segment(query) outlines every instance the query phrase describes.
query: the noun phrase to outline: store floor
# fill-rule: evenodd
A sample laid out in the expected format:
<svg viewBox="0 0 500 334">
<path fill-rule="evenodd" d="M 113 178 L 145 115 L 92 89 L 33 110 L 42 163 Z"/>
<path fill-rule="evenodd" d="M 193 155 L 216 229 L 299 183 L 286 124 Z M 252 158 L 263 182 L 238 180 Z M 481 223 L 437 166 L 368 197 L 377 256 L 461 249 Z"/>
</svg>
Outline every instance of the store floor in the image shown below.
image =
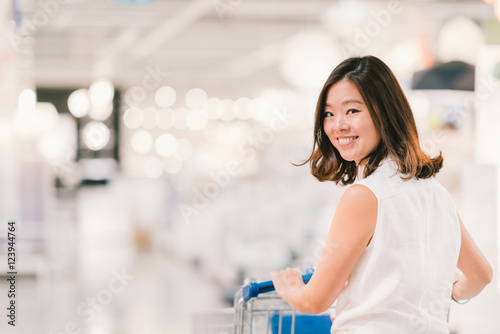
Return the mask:
<svg viewBox="0 0 500 334">
<path fill-rule="evenodd" d="M 190 333 L 191 314 L 227 307 L 223 302 L 221 289 L 205 279 L 195 267 L 181 260 L 157 250 L 140 250 L 134 241 L 129 220 L 121 212 L 120 207 L 122 203 L 118 194 L 105 187 L 98 187 L 81 190 L 74 199 L 53 201 L 48 221 L 45 225 L 46 242 L 44 255 L 19 254 L 19 262 L 36 257 L 38 263 L 32 274 L 19 276 L 17 280 L 17 304 L 16 327 L 7 326 L 4 314 L 0 326 L 0 333 L 33 334 L 59 334 L 63 333 L 96 334 L 179 334 Z M 0 284 L 2 310 L 6 300 L 7 282 L 3 278 Z"/>
</svg>

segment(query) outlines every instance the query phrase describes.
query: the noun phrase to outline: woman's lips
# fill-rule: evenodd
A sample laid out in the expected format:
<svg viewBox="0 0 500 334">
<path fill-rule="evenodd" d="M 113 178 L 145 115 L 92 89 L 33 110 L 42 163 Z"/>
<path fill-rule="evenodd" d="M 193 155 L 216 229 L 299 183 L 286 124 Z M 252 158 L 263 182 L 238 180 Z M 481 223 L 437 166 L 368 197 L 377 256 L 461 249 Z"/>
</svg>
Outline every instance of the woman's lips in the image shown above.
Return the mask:
<svg viewBox="0 0 500 334">
<path fill-rule="evenodd" d="M 349 137 L 341 137 L 337 138 L 339 145 L 340 146 L 342 147 L 347 146 L 351 144 L 360 137 L 356 136 L 351 136 Z"/>
</svg>

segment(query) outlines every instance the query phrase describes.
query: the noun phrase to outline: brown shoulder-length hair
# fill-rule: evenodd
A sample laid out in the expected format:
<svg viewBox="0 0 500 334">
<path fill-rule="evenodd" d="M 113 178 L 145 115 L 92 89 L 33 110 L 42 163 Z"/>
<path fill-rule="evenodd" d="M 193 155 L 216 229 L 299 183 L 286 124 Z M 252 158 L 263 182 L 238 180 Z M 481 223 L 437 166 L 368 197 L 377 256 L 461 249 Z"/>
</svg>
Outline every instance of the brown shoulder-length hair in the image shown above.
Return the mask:
<svg viewBox="0 0 500 334">
<path fill-rule="evenodd" d="M 443 158 L 441 153 L 436 158 L 431 158 L 423 152 L 420 146 L 416 125 L 410 106 L 395 76 L 385 63 L 373 56 L 348 58 L 338 65 L 329 76 L 319 96 L 316 109 L 314 132 L 314 143 L 311 155 L 303 164 L 309 162 L 312 174 L 320 181 L 334 181 L 337 185 L 340 181 L 344 185 L 354 183 L 358 172 L 358 167 L 355 161 L 347 161 L 343 159 L 338 151 L 331 143 L 324 130 L 324 113 L 327 95 L 331 87 L 339 81 L 347 80 L 356 86 L 369 110 L 372 119 L 381 139 L 377 147 L 369 155 L 362 159 L 364 166 L 364 177 L 369 176 L 377 169 L 381 161 L 387 157 L 394 159 L 398 166 L 398 172 L 402 174 L 403 179 L 408 180 L 413 178 L 422 179 L 433 177 L 440 170 L 443 164 Z"/>
</svg>

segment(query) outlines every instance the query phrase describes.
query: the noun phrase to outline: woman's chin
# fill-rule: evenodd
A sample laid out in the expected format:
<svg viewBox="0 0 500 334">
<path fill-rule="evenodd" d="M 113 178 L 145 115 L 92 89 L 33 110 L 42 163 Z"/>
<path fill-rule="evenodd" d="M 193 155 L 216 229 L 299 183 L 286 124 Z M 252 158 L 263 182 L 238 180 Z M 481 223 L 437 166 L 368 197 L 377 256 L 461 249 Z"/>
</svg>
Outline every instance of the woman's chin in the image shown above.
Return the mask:
<svg viewBox="0 0 500 334">
<path fill-rule="evenodd" d="M 355 161 L 355 158 L 351 156 L 342 156 L 343 160 L 348 161 L 346 162 L 350 162 Z"/>
</svg>

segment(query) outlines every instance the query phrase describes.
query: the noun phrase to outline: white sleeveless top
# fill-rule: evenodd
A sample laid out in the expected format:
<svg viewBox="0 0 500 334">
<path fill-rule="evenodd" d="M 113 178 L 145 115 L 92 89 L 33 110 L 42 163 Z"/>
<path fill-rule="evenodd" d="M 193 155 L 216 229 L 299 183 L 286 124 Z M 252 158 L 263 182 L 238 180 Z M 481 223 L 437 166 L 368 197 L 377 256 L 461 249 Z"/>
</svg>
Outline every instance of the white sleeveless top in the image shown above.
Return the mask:
<svg viewBox="0 0 500 334">
<path fill-rule="evenodd" d="M 435 178 L 403 181 L 397 171 L 397 163 L 387 160 L 371 175 L 354 183 L 369 187 L 378 200 L 378 213 L 375 231 L 372 239 L 355 266 L 345 287 L 338 297 L 336 307 L 336 317 L 332 326 L 332 333 L 339 334 L 349 333 L 364 334 L 425 334 L 449 333 L 447 318 L 451 297 L 452 286 L 460 249 L 461 237 L 460 226 L 455 206 L 450 194 L 439 183 Z"/>
</svg>

